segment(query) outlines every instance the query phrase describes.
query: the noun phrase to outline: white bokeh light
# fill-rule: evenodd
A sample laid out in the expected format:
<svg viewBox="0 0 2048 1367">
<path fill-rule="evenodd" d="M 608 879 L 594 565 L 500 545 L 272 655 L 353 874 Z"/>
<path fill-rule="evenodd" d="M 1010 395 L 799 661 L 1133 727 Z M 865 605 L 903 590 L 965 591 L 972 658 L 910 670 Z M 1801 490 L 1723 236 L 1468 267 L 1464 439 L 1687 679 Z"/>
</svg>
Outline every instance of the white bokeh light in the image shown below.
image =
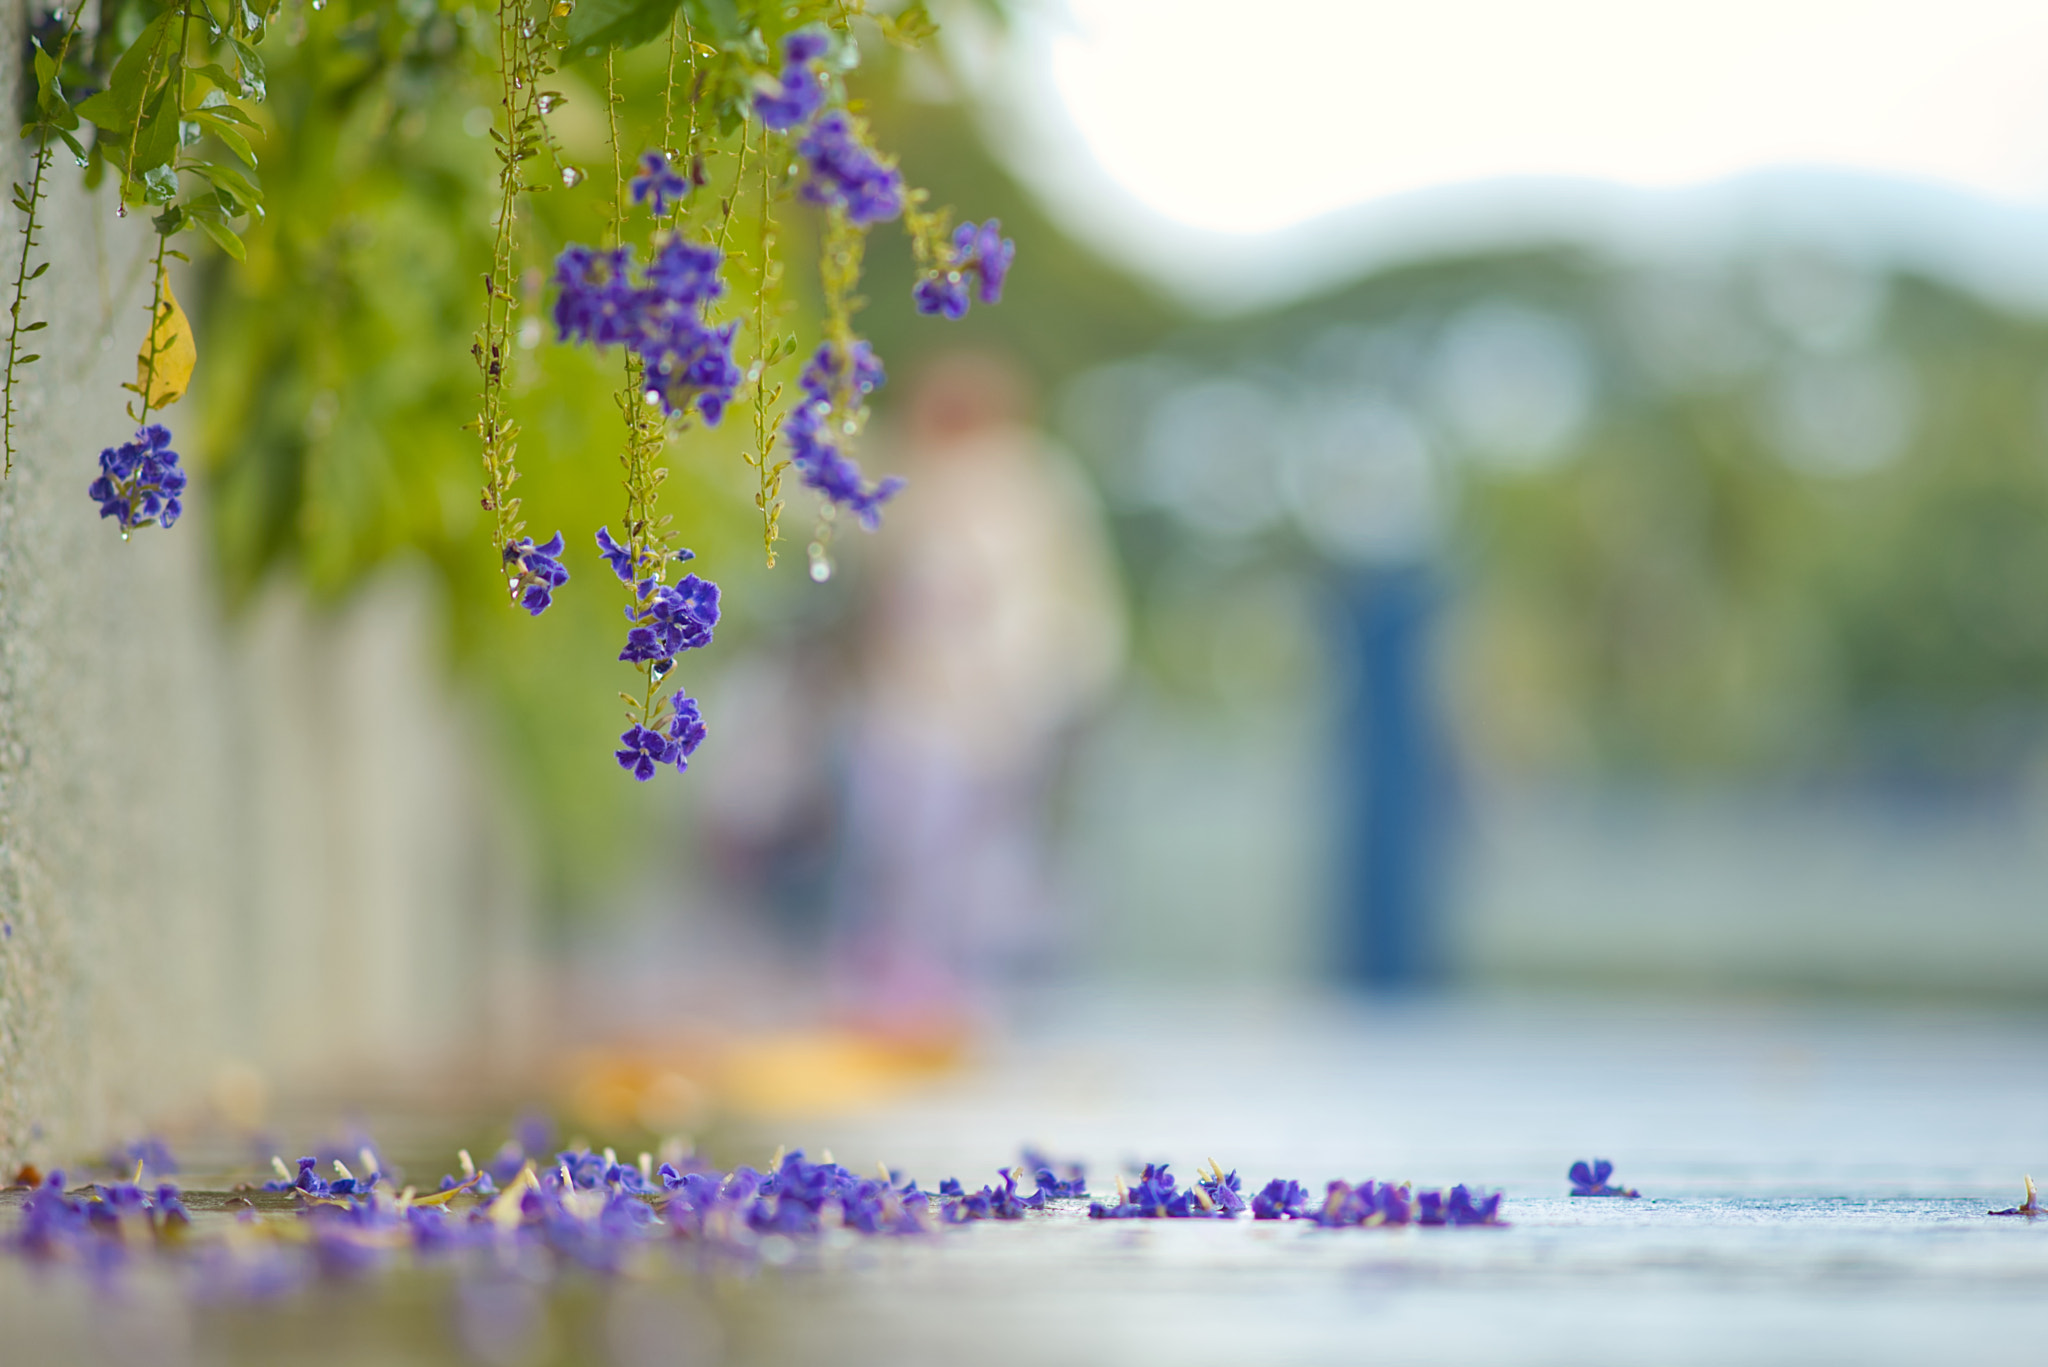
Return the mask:
<svg viewBox="0 0 2048 1367">
<path fill-rule="evenodd" d="M 2048 4 L 1989 0 L 1728 0 L 1706 7 L 1645 0 L 1434 0 L 1428 5 L 1347 0 L 1066 0 L 1070 20 L 1049 38 L 1049 75 L 1082 140 L 1105 171 L 1143 204 L 1178 223 L 1223 232 L 1262 233 L 1366 200 L 1452 184 L 1506 177 L 1577 177 L 1637 186 L 1679 186 L 1773 165 L 1824 165 L 1947 182 L 2005 198 L 2048 196 Z"/>
<path fill-rule="evenodd" d="M 1067 229 L 1196 305 L 1226 310 L 1279 302 L 1390 262 L 1539 241 L 1583 243 L 1618 255 L 1709 256 L 1757 236 L 1808 242 L 1939 274 L 1988 296 L 2048 308 L 2048 2 L 2026 0 L 1729 0 L 1707 7 L 1660 0 L 1439 0 L 1423 5 L 1354 0 L 1021 0 L 1006 37 L 963 2 L 947 12 L 949 39 L 1000 155 Z"/>
</svg>

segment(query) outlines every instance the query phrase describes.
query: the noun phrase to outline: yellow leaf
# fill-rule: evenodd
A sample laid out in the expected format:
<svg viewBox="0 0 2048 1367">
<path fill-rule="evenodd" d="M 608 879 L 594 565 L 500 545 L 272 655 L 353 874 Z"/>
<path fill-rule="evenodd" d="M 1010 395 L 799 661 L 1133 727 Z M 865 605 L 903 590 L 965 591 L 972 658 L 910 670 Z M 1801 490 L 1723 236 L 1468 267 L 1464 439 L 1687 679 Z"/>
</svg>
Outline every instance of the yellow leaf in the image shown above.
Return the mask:
<svg viewBox="0 0 2048 1367">
<path fill-rule="evenodd" d="M 196 348 L 189 321 L 174 295 L 167 270 L 161 273 L 159 283 L 161 306 L 156 314 L 152 331 L 138 355 L 137 390 L 145 394 L 148 408 L 162 408 L 174 403 L 185 394 L 196 363 Z"/>
</svg>

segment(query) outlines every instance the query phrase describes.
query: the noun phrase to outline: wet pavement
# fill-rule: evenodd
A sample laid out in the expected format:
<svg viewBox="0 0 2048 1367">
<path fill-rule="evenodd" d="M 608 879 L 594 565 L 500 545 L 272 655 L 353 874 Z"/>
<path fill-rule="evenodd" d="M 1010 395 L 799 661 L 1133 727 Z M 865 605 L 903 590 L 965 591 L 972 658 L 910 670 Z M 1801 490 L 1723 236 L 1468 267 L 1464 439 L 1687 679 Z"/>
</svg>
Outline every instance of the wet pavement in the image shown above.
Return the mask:
<svg viewBox="0 0 2048 1367">
<path fill-rule="evenodd" d="M 1088 1221 L 1083 1204 L 913 1239 L 864 1239 L 845 1232 L 765 1250 L 747 1265 L 697 1266 L 664 1252 L 619 1278 L 499 1279 L 459 1288 L 445 1271 L 392 1271 L 255 1305 L 194 1303 L 189 1275 L 148 1268 L 109 1286 L 0 1261 L 0 1362 L 651 1364 L 1473 1362 L 1513 1364 L 2035 1362 L 2048 1283 L 2048 1222 L 1986 1215 L 2020 1200 L 2022 1173 L 2048 1170 L 2047 1017 L 2025 1013 L 1517 1000 L 1388 1003 L 1078 996 L 1041 1002 L 1015 1035 L 955 1076 L 867 1110 L 760 1122 L 745 1142 L 827 1149 L 857 1171 L 883 1158 L 933 1187 L 945 1175 L 979 1186 L 1025 1142 L 1086 1162 L 1097 1193 L 1128 1163 L 1166 1159 L 1187 1179 L 1212 1156 L 1255 1188 L 1270 1177 L 1406 1180 L 1505 1189 L 1507 1229 L 1321 1229 L 1298 1223 Z M 1564 1171 L 1575 1158 L 1610 1157 L 1643 1200 L 1570 1199 Z M 229 1215 L 196 1209 L 199 1235 Z"/>
</svg>

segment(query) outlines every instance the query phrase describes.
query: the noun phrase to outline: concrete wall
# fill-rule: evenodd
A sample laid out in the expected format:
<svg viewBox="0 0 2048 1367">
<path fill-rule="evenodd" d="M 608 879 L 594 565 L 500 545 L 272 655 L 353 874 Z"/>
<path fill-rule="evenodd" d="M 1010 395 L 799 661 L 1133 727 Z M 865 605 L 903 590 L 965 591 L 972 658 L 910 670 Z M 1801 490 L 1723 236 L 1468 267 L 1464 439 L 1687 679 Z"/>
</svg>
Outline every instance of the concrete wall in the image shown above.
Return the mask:
<svg viewBox="0 0 2048 1367">
<path fill-rule="evenodd" d="M 485 753 L 438 666 L 433 592 L 425 576 L 396 571 L 329 616 L 279 585 L 236 621 L 225 620 L 208 582 L 206 487 L 196 483 L 187 518 L 169 532 L 147 528 L 125 543 L 85 496 L 99 450 L 133 431 L 122 410 L 147 314 L 146 217 L 115 218 L 111 196 L 87 197 L 66 157 L 54 167 L 43 276 L 31 312 L 50 321 L 19 393 L 23 450 L 0 492 L 0 1167 L 29 1158 L 66 1161 L 169 1116 L 217 1105 L 250 1120 L 268 1081 L 431 1064 L 516 1025 L 528 916 L 514 827 L 477 757 Z M 205 466 L 191 414 L 167 414 L 187 466 Z M 14 145 L 10 178 L 27 179 L 26 143 Z M 14 99 L 12 63 L 0 64 L 0 99 Z M 6 3 L 0 22 L 19 32 L 19 5 Z"/>
</svg>

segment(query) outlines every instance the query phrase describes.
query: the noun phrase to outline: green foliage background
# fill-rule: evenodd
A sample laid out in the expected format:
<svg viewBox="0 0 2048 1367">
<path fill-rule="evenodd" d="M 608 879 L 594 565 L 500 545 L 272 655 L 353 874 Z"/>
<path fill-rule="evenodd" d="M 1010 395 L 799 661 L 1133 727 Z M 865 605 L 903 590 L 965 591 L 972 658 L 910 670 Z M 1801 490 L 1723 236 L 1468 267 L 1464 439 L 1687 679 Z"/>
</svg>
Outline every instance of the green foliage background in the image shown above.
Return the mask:
<svg viewBox="0 0 2048 1367">
<path fill-rule="evenodd" d="M 544 277 L 564 242 L 601 240 L 613 191 L 604 131 L 603 59 L 575 53 L 552 82 L 568 99 L 550 120 L 570 161 L 589 173 L 581 185 L 537 194 L 522 204 L 520 324 L 539 345 L 517 349 L 509 387 L 520 436 L 522 512 L 536 540 L 563 529 L 573 582 L 538 620 L 507 605 L 479 493 L 476 368 L 469 354 L 490 255 L 495 167 L 483 129 L 496 97 L 487 11 L 412 1 L 338 0 L 289 13 L 273 32 L 261 154 L 270 212 L 249 231 L 247 263 L 205 259 L 193 304 L 202 343 L 197 393 L 220 572 L 232 602 L 247 601 L 271 575 L 288 574 L 334 604 L 389 561 L 425 563 L 444 589 L 450 664 L 487 705 L 504 777 L 520 794 L 555 906 L 581 907 L 633 867 L 633 853 L 676 797 L 625 779 L 609 757 L 618 722 L 620 597 L 590 538 L 620 516 L 618 358 L 555 345 Z M 872 238 L 861 326 L 899 378 L 929 347 L 965 343 L 1011 347 L 1050 385 L 1070 371 L 1156 339 L 1172 312 L 1061 239 L 981 151 L 964 109 L 897 101 L 901 57 L 861 24 L 862 69 L 849 80 L 885 151 L 899 154 L 906 177 L 972 219 L 998 214 L 1021 246 L 1017 283 L 999 313 L 980 309 L 962 325 L 916 317 L 908 301 L 915 273 L 904 237 L 887 225 Z M 781 563 L 763 565 L 753 472 L 740 458 L 752 435 L 743 405 L 718 428 L 672 440 L 665 500 L 704 572 L 724 585 L 726 616 L 707 667 L 813 603 L 801 553 L 816 505 L 789 479 Z M 793 309 L 784 325 L 815 339 L 814 210 L 790 201 L 778 213 Z M 623 125 L 655 145 L 668 46 L 656 42 L 619 54 Z M 714 158 L 693 221 L 715 214 L 731 175 L 731 131 Z M 754 235 L 750 202 L 736 206 L 731 245 L 743 251 Z M 746 306 L 751 265 L 738 259 L 732 308 Z M 714 745 L 746 745 L 711 718 Z M 796 22 L 779 9 L 771 33 Z M 735 355 L 753 350 L 743 329 Z"/>
</svg>

